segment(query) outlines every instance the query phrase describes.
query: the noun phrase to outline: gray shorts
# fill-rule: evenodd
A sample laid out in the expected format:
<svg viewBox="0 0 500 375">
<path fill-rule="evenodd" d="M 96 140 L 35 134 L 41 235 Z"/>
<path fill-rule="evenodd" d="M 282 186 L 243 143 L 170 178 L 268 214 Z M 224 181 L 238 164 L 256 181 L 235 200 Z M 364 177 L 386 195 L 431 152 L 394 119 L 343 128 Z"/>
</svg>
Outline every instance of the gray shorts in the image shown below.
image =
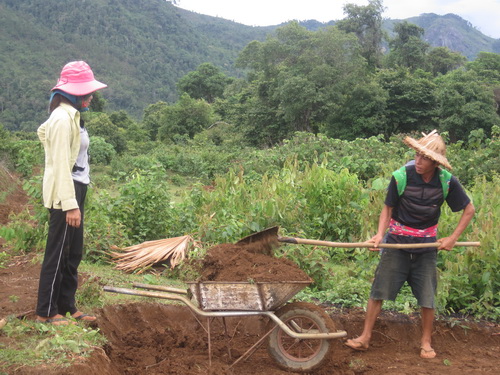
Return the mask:
<svg viewBox="0 0 500 375">
<path fill-rule="evenodd" d="M 406 281 L 409 285 L 420 306 L 435 309 L 435 296 L 437 288 L 437 251 L 428 252 L 420 254 L 413 254 L 397 249 L 383 249 L 379 263 L 375 273 L 375 279 L 372 286 L 370 298 L 377 300 L 390 300 L 394 301 L 401 288 Z"/>
</svg>

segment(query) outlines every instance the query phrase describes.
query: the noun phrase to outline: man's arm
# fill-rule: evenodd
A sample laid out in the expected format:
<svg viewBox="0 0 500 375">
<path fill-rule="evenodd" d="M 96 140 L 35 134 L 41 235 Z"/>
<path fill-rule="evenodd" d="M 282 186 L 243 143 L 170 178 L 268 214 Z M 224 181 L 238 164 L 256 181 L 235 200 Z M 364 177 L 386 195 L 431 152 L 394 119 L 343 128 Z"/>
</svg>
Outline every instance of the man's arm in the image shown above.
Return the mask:
<svg viewBox="0 0 500 375">
<path fill-rule="evenodd" d="M 393 207 L 392 207 L 385 205 L 384 206 L 379 217 L 379 221 L 377 234 L 368 241 L 366 241 L 374 244 L 374 248 L 377 248 L 379 244 L 382 241 L 388 227 L 392 214 Z"/>
<path fill-rule="evenodd" d="M 436 241 L 440 243 L 439 250 L 446 250 L 450 251 L 453 247 L 459 238 L 470 222 L 475 213 L 475 209 L 472 203 L 469 203 L 464 209 L 462 215 L 456 228 L 452 234 L 448 237 L 442 238 Z"/>
</svg>

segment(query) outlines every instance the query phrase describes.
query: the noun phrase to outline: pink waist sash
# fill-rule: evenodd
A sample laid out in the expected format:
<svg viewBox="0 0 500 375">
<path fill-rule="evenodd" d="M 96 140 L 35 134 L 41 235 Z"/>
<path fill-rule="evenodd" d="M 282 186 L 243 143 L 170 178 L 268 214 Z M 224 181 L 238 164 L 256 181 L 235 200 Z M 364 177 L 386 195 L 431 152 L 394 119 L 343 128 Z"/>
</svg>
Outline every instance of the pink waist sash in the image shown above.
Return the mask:
<svg viewBox="0 0 500 375">
<path fill-rule="evenodd" d="M 402 224 L 398 222 L 391 218 L 389 225 L 389 234 L 399 235 L 403 236 L 422 237 L 437 237 L 437 230 L 438 226 L 437 224 L 428 228 L 422 229 L 416 229 Z"/>
</svg>

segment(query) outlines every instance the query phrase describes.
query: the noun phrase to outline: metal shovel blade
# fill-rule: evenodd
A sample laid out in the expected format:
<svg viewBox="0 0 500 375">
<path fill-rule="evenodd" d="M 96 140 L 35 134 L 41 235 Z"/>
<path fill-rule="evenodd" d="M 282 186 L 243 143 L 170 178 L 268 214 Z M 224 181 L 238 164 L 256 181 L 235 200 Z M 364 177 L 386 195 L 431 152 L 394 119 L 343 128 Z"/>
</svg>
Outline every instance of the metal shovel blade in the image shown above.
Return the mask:
<svg viewBox="0 0 500 375">
<path fill-rule="evenodd" d="M 244 244 L 248 244 L 258 242 L 271 242 L 275 241 L 278 242 L 278 234 L 279 226 L 274 226 L 255 233 L 249 235 L 239 240 L 236 244 L 240 245 Z"/>
</svg>

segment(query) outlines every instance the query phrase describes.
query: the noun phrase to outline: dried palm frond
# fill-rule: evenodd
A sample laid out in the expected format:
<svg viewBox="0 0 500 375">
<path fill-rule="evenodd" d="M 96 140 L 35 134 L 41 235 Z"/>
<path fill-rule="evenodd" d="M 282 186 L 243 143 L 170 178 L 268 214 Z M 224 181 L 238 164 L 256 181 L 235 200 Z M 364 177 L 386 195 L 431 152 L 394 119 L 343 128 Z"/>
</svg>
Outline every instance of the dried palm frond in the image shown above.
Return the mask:
<svg viewBox="0 0 500 375">
<path fill-rule="evenodd" d="M 143 243 L 124 248 L 120 248 L 113 246 L 110 254 L 113 260 L 116 264 L 115 268 L 128 272 L 133 272 L 139 269 L 138 273 L 144 272 L 149 267 L 157 263 L 169 261 L 171 270 L 185 259 L 190 246 L 194 244 L 194 240 L 190 235 L 185 236 L 144 242 Z"/>
</svg>

